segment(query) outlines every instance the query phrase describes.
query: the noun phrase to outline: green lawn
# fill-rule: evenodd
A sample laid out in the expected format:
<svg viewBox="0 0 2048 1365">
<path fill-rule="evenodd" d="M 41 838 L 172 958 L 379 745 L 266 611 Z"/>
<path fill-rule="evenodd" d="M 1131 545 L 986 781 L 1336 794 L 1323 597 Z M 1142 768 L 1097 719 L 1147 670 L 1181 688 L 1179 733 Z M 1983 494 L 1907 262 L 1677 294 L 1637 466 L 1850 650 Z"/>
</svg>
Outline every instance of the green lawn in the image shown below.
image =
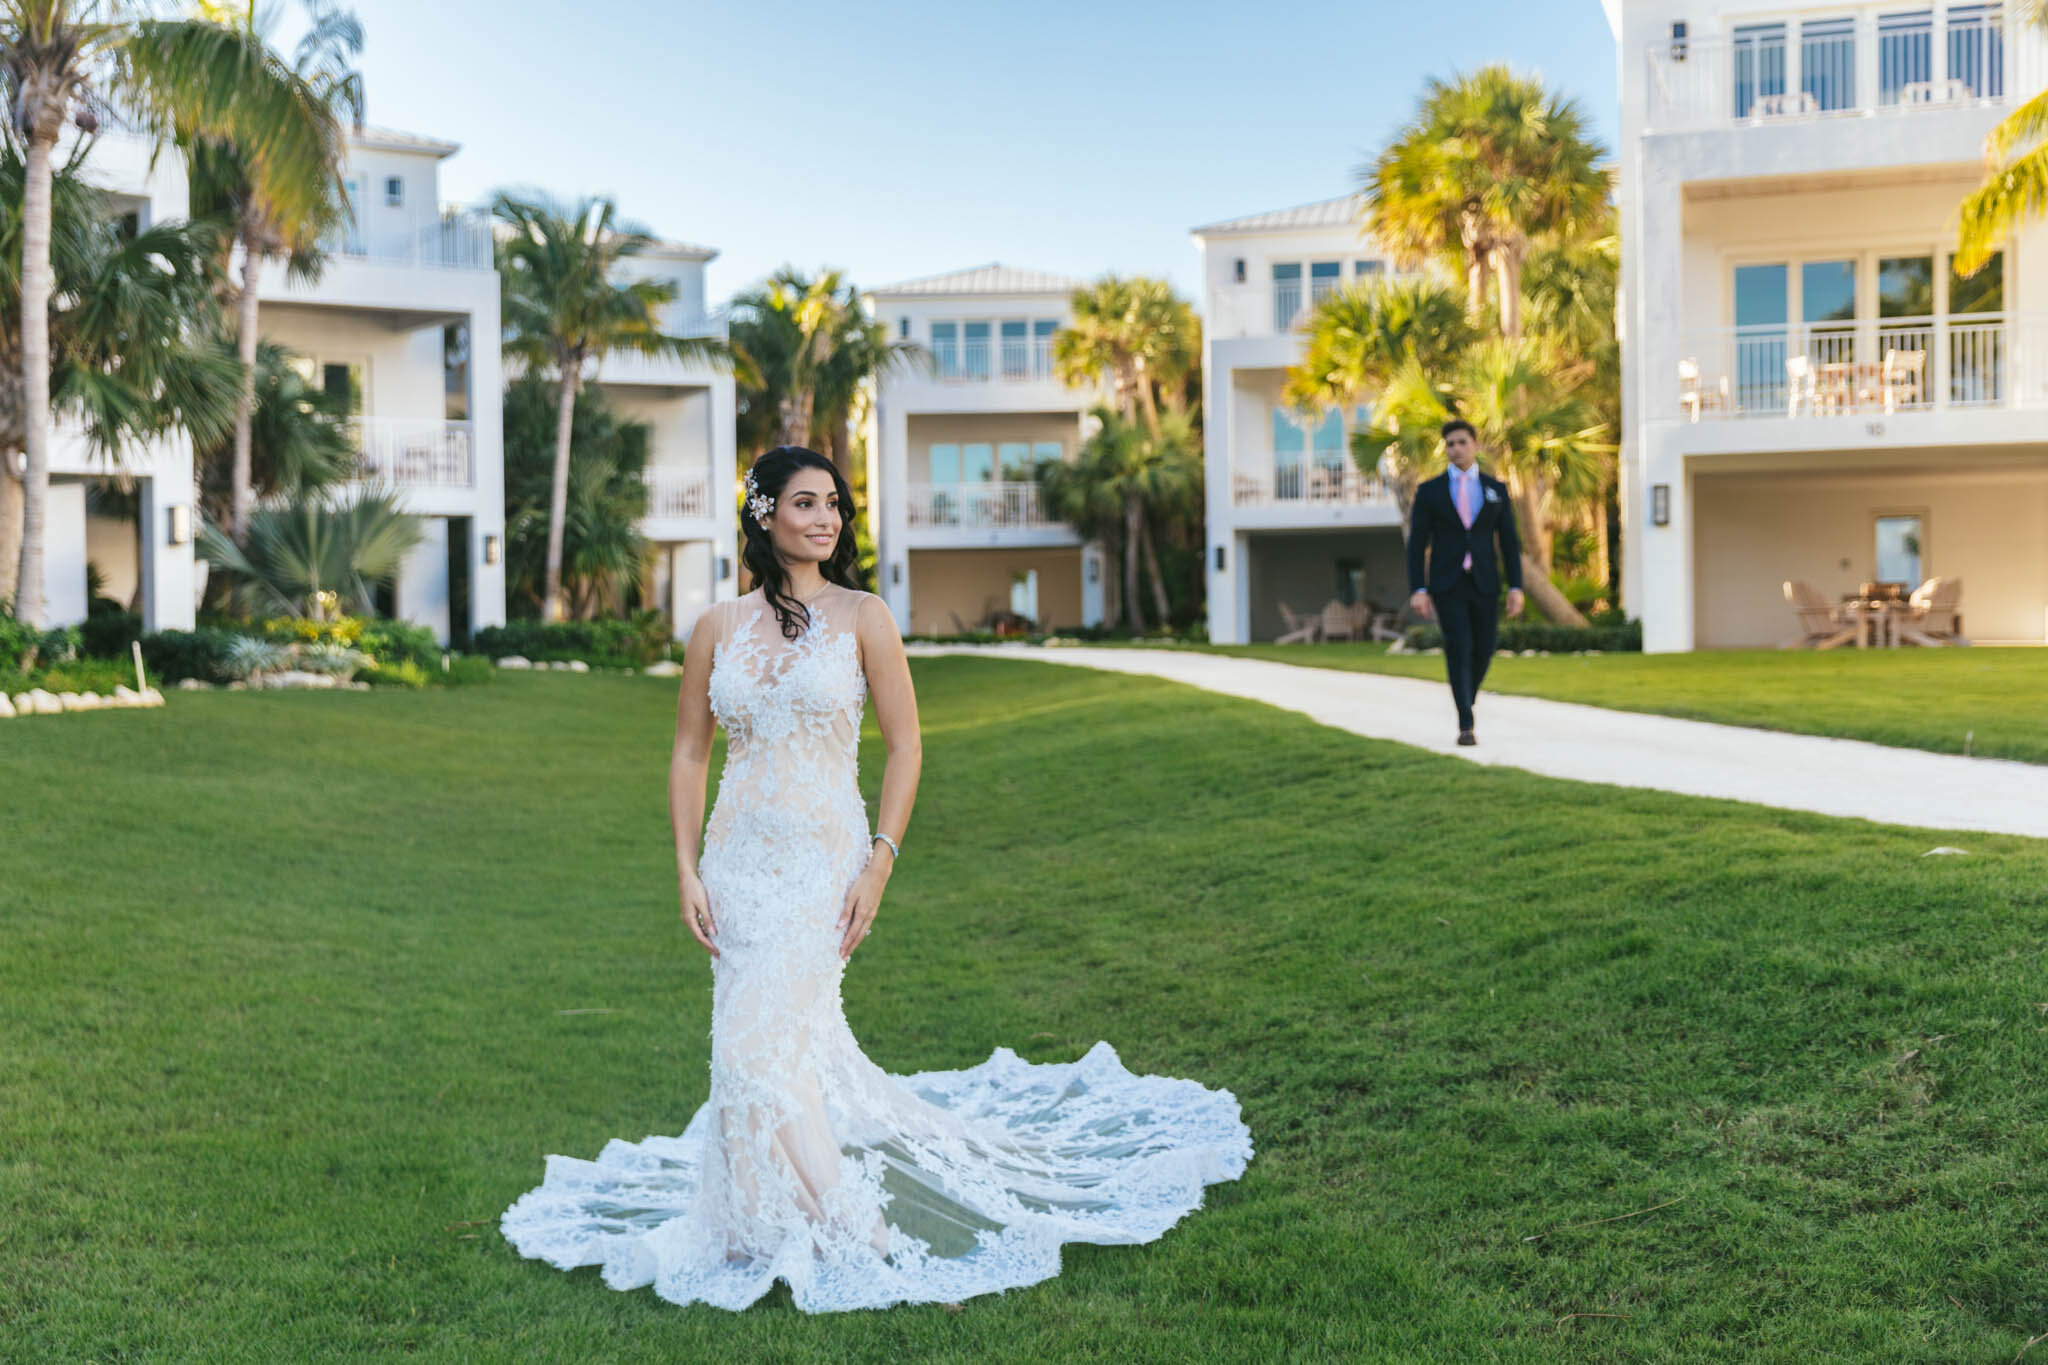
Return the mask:
<svg viewBox="0 0 2048 1365">
<path fill-rule="evenodd" d="M 1238 1094 L 1258 1152 L 1245 1176 L 1152 1246 L 1070 1248 L 1061 1278 L 1001 1297 L 828 1318 L 797 1314 L 783 1290 L 743 1315 L 675 1306 L 516 1258 L 493 1225 L 553 1152 L 593 1155 L 608 1137 L 679 1131 L 705 1095 L 709 968 L 676 922 L 662 789 L 674 688 L 649 678 L 541 675 L 428 693 L 174 695 L 165 710 L 0 724 L 0 1359 L 278 1361 L 410 1355 L 424 1360 L 697 1361 L 2012 1361 L 2048 1324 L 2048 1007 L 2038 951 L 2048 924 L 2048 843 L 1970 836 L 1967 857 L 1921 857 L 1948 836 L 1547 780 L 1341 735 L 1284 712 L 1137 678 L 972 657 L 918 661 L 927 737 L 923 798 L 876 936 L 852 962 L 847 1009 L 869 1053 L 893 1072 L 972 1065 L 1003 1043 L 1036 1060 L 1070 1060 L 1107 1038 L 1132 1069 L 1195 1077 Z"/>
<path fill-rule="evenodd" d="M 1765 728 L 1860 739 L 1890 745 L 2048 763 L 2048 649 L 1979 647 L 1949 650 L 1719 651 L 1664 655 L 1622 654 L 1496 658 L 1485 682 L 1488 690 Z M 1387 654 L 1385 644 L 1199 646 L 1212 652 L 1344 670 L 1381 672 L 1441 681 L 1444 675 L 1441 656 Z"/>
</svg>

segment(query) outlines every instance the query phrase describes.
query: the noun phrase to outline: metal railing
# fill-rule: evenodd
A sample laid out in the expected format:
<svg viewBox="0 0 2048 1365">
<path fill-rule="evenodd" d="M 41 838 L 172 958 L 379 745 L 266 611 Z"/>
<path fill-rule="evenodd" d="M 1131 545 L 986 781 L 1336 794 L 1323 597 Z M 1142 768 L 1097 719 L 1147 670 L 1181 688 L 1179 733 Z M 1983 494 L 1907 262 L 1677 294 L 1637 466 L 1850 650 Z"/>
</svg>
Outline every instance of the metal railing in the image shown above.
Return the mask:
<svg viewBox="0 0 2048 1365">
<path fill-rule="evenodd" d="M 1271 285 L 1273 332 L 1283 334 L 1291 330 L 1301 318 L 1303 307 L 1302 287 L 1300 280 L 1277 280 Z"/>
<path fill-rule="evenodd" d="M 964 342 L 955 347 L 941 345 L 933 350 L 933 357 L 937 376 L 948 383 L 1021 382 L 1043 381 L 1054 378 L 1050 339 L 1031 339 L 1026 341 L 1003 340 L 997 348 L 980 341 Z M 992 351 L 998 356 L 999 364 L 990 366 Z"/>
<path fill-rule="evenodd" d="M 1232 504 L 1245 507 L 1308 504 L 1371 506 L 1395 504 L 1392 493 L 1378 477 L 1365 474 L 1346 458 L 1341 462 L 1320 460 L 1298 463 L 1270 463 L 1267 469 L 1242 470 L 1232 473 Z"/>
<path fill-rule="evenodd" d="M 472 456 L 472 427 L 469 421 L 360 417 L 351 419 L 348 425 L 358 448 L 360 477 L 403 487 L 467 488 L 474 486 L 474 462 Z"/>
<path fill-rule="evenodd" d="M 647 491 L 646 517 L 653 518 L 701 519 L 712 516 L 711 477 L 709 470 L 664 468 L 656 466 L 643 470 L 643 478 Z"/>
<path fill-rule="evenodd" d="M 487 270 L 494 268 L 492 221 L 488 211 L 481 209 L 448 209 L 431 220 L 397 231 L 367 234 L 355 223 L 324 244 L 323 249 L 337 259 L 438 268 Z"/>
<path fill-rule="evenodd" d="M 1932 10 L 1867 12 L 1856 15 L 1747 24 L 1726 35 L 1677 39 L 1649 48 L 1648 129 L 1653 132 L 1683 131 L 2003 103 L 2010 92 L 2038 90 L 2048 70 L 2041 40 L 2030 32 L 2009 29 L 1998 4 L 1975 4 Z"/>
<path fill-rule="evenodd" d="M 1764 417 L 1813 417 L 2048 405 L 2048 315 L 1962 314 L 1944 318 L 1869 319 L 1851 323 L 1748 327 L 1682 334 L 1675 410 L 1665 413 L 1688 421 Z"/>
<path fill-rule="evenodd" d="M 945 483 L 915 483 L 907 485 L 907 523 L 910 528 L 1007 528 L 1018 529 L 1052 527 L 1062 523 L 1044 512 L 1036 482 L 1003 482 Z"/>
</svg>

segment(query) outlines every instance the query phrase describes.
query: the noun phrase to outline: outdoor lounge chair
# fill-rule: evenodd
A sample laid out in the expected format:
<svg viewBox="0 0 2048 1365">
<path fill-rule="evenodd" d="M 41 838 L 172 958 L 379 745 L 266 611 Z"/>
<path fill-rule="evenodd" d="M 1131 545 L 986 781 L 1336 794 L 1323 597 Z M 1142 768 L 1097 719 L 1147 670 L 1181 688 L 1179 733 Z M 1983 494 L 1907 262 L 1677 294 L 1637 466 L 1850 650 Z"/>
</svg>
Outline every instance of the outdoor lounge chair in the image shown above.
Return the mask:
<svg viewBox="0 0 2048 1365">
<path fill-rule="evenodd" d="M 1928 580 L 1911 595 L 1907 610 L 1896 623 L 1897 639 L 1925 646 L 1966 645 L 1970 643 L 1961 633 L 1959 612 L 1963 580 L 1953 577 L 1936 577 Z"/>
<path fill-rule="evenodd" d="M 1781 646 L 1788 649 L 1808 647 L 1819 649 L 1833 648 L 1857 639 L 1861 628 L 1854 622 L 1844 622 L 1836 606 L 1808 582 L 1787 580 L 1782 586 L 1785 599 L 1795 612 L 1802 636 Z"/>
<path fill-rule="evenodd" d="M 1317 640 L 1321 622 L 1317 616 L 1300 616 L 1284 601 L 1277 605 L 1286 629 L 1274 639 L 1275 644 L 1312 643 Z"/>
<path fill-rule="evenodd" d="M 1355 618 L 1352 608 L 1333 597 L 1326 604 L 1321 613 L 1320 620 L 1321 636 L 1324 641 L 1338 640 L 1355 641 L 1360 633 L 1360 624 Z"/>
</svg>

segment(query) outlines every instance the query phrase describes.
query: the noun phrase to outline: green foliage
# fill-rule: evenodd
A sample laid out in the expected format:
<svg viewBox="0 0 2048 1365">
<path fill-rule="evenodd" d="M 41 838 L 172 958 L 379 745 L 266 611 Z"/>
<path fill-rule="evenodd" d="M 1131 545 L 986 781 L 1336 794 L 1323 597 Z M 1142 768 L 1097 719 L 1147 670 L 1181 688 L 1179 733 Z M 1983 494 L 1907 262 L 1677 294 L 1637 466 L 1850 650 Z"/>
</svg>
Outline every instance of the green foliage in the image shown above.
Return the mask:
<svg viewBox="0 0 2048 1365">
<path fill-rule="evenodd" d="M 335 488 L 354 478 L 359 470 L 359 445 L 350 427 L 353 400 L 346 394 L 332 394 L 303 377 L 290 352 L 266 339 L 258 343 L 251 431 L 252 486 L 258 498 L 303 498 Z M 208 521 L 225 526 L 231 505 L 232 431 L 196 449 L 201 505 Z M 214 343 L 229 364 L 239 366 L 232 338 L 221 337 Z"/>
<path fill-rule="evenodd" d="M 89 657 L 108 659 L 123 659 L 129 657 L 130 645 L 141 637 L 143 630 L 142 618 L 138 613 L 119 611 L 91 615 L 80 625 L 81 651 Z"/>
<path fill-rule="evenodd" d="M 930 365 L 930 354 L 915 341 L 891 338 L 887 321 L 871 317 L 862 306 L 860 290 L 839 271 L 828 269 L 813 278 L 785 265 L 760 285 L 734 297 L 730 341 L 749 363 L 738 377 L 736 425 L 739 448 L 744 462 L 781 443 L 804 444 L 843 464 L 849 418 L 863 385 L 881 376 Z"/>
<path fill-rule="evenodd" d="M 263 638 L 277 643 L 326 644 L 353 646 L 361 639 L 367 622 L 361 617 L 345 616 L 327 620 L 304 617 L 273 617 L 262 622 L 259 629 Z"/>
<path fill-rule="evenodd" d="M 203 626 L 192 631 L 169 630 L 142 636 L 140 642 L 150 682 L 157 685 L 174 684 L 189 678 L 216 684 L 229 681 L 231 676 L 227 668 L 228 655 L 238 635 L 230 631 Z"/>
<path fill-rule="evenodd" d="M 665 615 L 649 610 L 624 621 L 607 619 L 559 622 L 517 621 L 476 631 L 472 651 L 492 659 L 517 656 L 536 661 L 581 660 L 595 667 L 639 667 L 666 657 L 670 642 Z"/>
<path fill-rule="evenodd" d="M 292 647 L 281 645 L 254 636 L 236 635 L 229 644 L 222 659 L 222 668 L 232 680 L 245 680 L 257 674 L 275 671 L 286 667 L 292 658 Z"/>
<path fill-rule="evenodd" d="M 109 659 L 79 658 L 35 670 L 24 676 L 0 676 L 0 690 L 15 693 L 36 688 L 59 694 L 67 691 L 110 694 L 116 686 L 135 687 L 136 679 L 132 665 Z"/>
<path fill-rule="evenodd" d="M 486 684 L 496 681 L 497 671 L 492 660 L 476 655 L 463 655 L 450 658 L 448 668 L 435 675 L 436 684 L 454 686 Z"/>
<path fill-rule="evenodd" d="M 1155 426 L 1161 409 L 1180 410 L 1189 377 L 1199 372 L 1201 345 L 1200 323 L 1190 304 L 1162 279 L 1108 275 L 1075 291 L 1070 302 L 1072 321 L 1054 335 L 1053 358 L 1057 375 L 1071 385 L 1088 388 L 1107 381 L 1112 388 L 1112 406 L 1128 420 L 1144 420 L 1148 428 Z"/>
<path fill-rule="evenodd" d="M 375 665 L 364 669 L 358 674 L 358 680 L 368 682 L 375 687 L 391 687 L 416 690 L 431 686 L 434 675 L 414 660 L 404 659 L 388 663 Z"/>
<path fill-rule="evenodd" d="M 1642 645 L 1641 622 L 1632 622 L 1623 626 L 1575 627 L 1539 622 L 1510 621 L 1501 623 L 1497 648 L 1512 651 L 1531 650 L 1568 653 L 1586 650 L 1609 652 L 1641 651 Z M 1441 628 L 1435 625 L 1416 625 L 1408 628 L 1404 635 L 1408 649 L 1415 650 L 1443 648 Z"/>
<path fill-rule="evenodd" d="M 250 519 L 245 545 L 238 545 L 211 522 L 202 526 L 199 549 L 208 562 L 232 576 L 231 596 L 245 610 L 304 616 L 320 612 L 324 594 L 343 611 L 374 612 L 374 587 L 394 581 L 406 555 L 422 538 L 420 518 L 403 510 L 393 492 L 365 488 L 342 500 L 306 494 L 258 508 Z"/>
<path fill-rule="evenodd" d="M 605 610 L 621 589 L 637 581 L 651 548 L 637 527 L 647 508 L 647 488 L 642 476 L 650 457 L 652 428 L 646 423 L 620 416 L 600 388 L 590 388 L 578 397 L 572 410 L 571 455 L 563 538 L 562 584 L 572 615 L 587 616 Z M 559 396 L 559 387 L 531 373 L 510 384 L 504 400 L 507 606 L 517 615 L 540 617 L 545 599 L 545 571 Z"/>
<path fill-rule="evenodd" d="M 443 650 L 432 628 L 399 620 L 373 618 L 362 620 L 354 646 L 380 663 L 410 661 L 429 671 L 438 669 Z"/>
</svg>

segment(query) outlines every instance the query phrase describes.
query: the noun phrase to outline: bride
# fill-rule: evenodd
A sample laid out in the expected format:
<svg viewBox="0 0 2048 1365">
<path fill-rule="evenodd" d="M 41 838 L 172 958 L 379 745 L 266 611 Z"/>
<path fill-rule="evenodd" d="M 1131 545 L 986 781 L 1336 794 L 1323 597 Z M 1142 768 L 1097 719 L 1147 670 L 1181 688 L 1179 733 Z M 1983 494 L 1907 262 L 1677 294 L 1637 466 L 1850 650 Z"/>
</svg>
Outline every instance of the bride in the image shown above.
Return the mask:
<svg viewBox="0 0 2048 1365">
<path fill-rule="evenodd" d="M 1005 1047 L 970 1069 L 890 1076 L 860 1051 L 842 1012 L 840 984 L 847 960 L 871 933 L 906 832 L 922 760 L 912 676 L 891 615 L 880 599 L 856 589 L 851 491 L 830 462 L 810 450 L 785 446 L 760 457 L 747 479 L 743 558 L 759 589 L 708 611 L 687 641 L 669 786 L 684 924 L 710 956 L 713 981 L 709 1095 L 680 1136 L 611 1141 L 594 1161 L 548 1156 L 544 1181 L 504 1213 L 502 1231 L 521 1253 L 563 1269 L 594 1264 L 617 1290 L 650 1285 L 665 1299 L 741 1310 L 785 1280 L 799 1309 L 820 1312 L 968 1298 L 1057 1276 L 1063 1242 L 1146 1243 L 1202 1203 L 1204 1185 L 1237 1178 L 1252 1154 L 1235 1096 L 1187 1080 L 1129 1074 L 1106 1041 L 1072 1064 L 1030 1064 Z M 876 829 L 871 836 L 855 770 L 860 721 L 869 694 L 887 751 Z M 707 829 L 701 819 L 714 722 L 726 728 L 728 751 Z"/>
</svg>

